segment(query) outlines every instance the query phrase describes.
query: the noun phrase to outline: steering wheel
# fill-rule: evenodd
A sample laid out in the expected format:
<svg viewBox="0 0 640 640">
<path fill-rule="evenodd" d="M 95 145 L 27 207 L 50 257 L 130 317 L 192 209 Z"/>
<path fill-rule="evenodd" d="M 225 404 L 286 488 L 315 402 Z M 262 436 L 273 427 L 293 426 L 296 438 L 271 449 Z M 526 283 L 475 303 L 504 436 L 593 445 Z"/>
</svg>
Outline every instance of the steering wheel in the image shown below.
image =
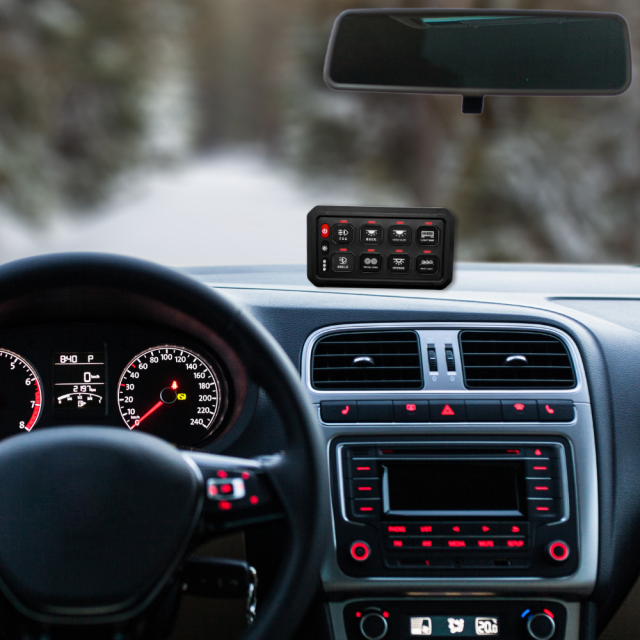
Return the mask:
<svg viewBox="0 0 640 640">
<path fill-rule="evenodd" d="M 289 546 L 268 598 L 261 600 L 256 620 L 246 633 L 247 640 L 290 637 L 312 598 L 327 540 L 328 494 L 323 445 L 318 426 L 294 365 L 269 333 L 246 312 L 212 289 L 170 269 L 137 260 L 101 254 L 60 254 L 19 261 L 0 267 L 0 328 L 62 322 L 151 322 L 185 329 L 214 350 L 223 342 L 233 349 L 250 377 L 267 392 L 282 418 L 288 444 L 283 452 L 256 460 L 182 451 L 151 435 L 106 427 L 69 426 L 14 436 L 0 443 L 0 634 L 10 638 L 159 638 L 179 591 L 186 556 L 195 546 L 216 535 L 283 517 L 288 522 Z"/>
</svg>

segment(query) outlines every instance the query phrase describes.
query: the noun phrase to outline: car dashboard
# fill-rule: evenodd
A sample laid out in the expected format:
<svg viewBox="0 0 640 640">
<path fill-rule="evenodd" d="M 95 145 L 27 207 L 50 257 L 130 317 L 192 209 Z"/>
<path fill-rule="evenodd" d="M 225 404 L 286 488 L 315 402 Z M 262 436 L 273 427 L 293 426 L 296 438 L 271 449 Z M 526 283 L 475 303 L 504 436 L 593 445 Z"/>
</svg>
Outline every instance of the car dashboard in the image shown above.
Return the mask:
<svg viewBox="0 0 640 640">
<path fill-rule="evenodd" d="M 595 608 L 602 628 L 629 592 L 640 570 L 634 539 L 640 532 L 638 471 L 638 385 L 640 272 L 634 267 L 585 267 L 459 265 L 453 285 L 446 291 L 349 290 L 315 289 L 306 281 L 304 268 L 206 268 L 183 270 L 245 308 L 268 329 L 298 369 L 325 443 L 331 520 L 325 523 L 329 549 L 322 565 L 320 607 L 328 613 L 314 633 L 339 640 L 431 637 L 586 638 L 595 628 Z M 0 330 L 0 412 L 19 398 L 20 413 L 3 416 L 1 437 L 64 425 L 104 425 L 150 432 L 182 448 L 246 457 L 279 452 L 285 439 L 281 418 L 248 375 L 234 351 L 187 320 L 149 308 L 138 321 L 119 321 L 113 308 L 102 321 L 74 315 L 28 319 Z"/>
</svg>

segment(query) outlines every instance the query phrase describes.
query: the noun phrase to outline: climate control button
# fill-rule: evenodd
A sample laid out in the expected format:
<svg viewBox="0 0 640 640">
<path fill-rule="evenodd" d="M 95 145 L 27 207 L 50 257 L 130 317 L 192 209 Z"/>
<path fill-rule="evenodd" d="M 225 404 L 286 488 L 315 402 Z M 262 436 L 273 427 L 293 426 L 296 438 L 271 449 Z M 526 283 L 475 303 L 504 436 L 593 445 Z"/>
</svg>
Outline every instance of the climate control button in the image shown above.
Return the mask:
<svg viewBox="0 0 640 640">
<path fill-rule="evenodd" d="M 553 636 L 555 632 L 555 623 L 552 617 L 545 613 L 538 613 L 528 617 L 526 626 L 530 637 L 536 640 L 550 640 Z"/>
</svg>

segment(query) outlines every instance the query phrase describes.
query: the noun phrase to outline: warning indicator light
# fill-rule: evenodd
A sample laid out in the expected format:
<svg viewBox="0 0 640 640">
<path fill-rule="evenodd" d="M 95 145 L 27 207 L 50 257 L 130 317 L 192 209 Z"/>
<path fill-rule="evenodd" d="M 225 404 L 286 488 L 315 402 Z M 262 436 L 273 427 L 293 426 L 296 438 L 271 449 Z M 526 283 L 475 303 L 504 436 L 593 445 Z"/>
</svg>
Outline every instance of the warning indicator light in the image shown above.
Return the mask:
<svg viewBox="0 0 640 640">
<path fill-rule="evenodd" d="M 455 413 L 448 403 L 447 403 L 443 409 L 442 408 L 441 415 L 446 416 L 451 416 L 455 415 Z"/>
</svg>

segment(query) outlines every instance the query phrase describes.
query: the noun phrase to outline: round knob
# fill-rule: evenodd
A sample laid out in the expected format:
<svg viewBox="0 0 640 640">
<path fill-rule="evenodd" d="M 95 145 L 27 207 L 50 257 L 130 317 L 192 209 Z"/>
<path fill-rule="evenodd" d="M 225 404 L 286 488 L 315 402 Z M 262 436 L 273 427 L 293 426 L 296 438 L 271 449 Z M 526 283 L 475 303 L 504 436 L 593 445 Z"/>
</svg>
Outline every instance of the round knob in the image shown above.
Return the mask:
<svg viewBox="0 0 640 640">
<path fill-rule="evenodd" d="M 369 546 L 366 542 L 361 541 L 353 542 L 350 548 L 350 554 L 353 559 L 358 562 L 364 562 L 369 558 L 371 554 L 371 550 Z"/>
<path fill-rule="evenodd" d="M 386 619 L 380 613 L 368 613 L 363 616 L 360 623 L 360 630 L 364 638 L 368 640 L 380 640 L 387 634 L 388 626 Z"/>
<path fill-rule="evenodd" d="M 527 622 L 527 629 L 530 636 L 536 640 L 549 640 L 555 634 L 555 622 L 550 616 L 544 613 L 539 613 L 528 617 Z"/>
<path fill-rule="evenodd" d="M 568 558 L 570 554 L 570 549 L 567 543 L 563 541 L 559 540 L 552 542 L 548 545 L 547 550 L 548 555 L 554 563 L 561 563 L 565 562 Z"/>
</svg>

